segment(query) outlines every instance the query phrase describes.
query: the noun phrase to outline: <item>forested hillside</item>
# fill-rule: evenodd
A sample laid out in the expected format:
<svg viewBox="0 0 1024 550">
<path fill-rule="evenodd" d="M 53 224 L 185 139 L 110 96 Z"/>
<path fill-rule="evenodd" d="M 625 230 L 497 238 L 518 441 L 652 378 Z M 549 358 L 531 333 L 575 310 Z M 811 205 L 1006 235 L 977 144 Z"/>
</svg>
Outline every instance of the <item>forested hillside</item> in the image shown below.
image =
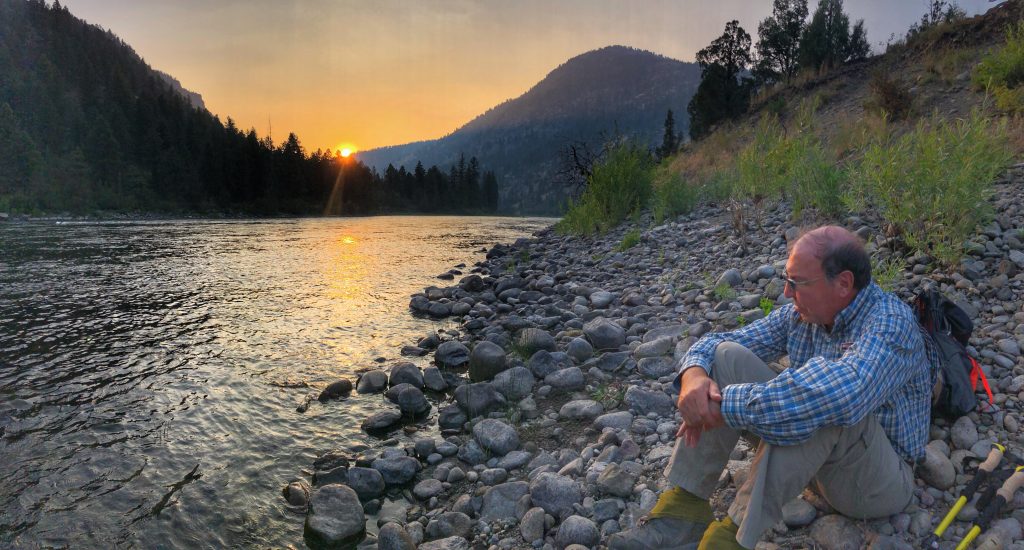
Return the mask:
<svg viewBox="0 0 1024 550">
<path fill-rule="evenodd" d="M 0 0 L 0 212 L 45 213 L 142 212 L 228 212 L 266 214 L 322 214 L 412 211 L 481 212 L 495 209 L 497 181 L 470 155 L 446 171 L 433 167 L 376 173 L 352 159 L 342 159 L 329 150 L 307 153 L 294 133 L 278 145 L 270 137 L 239 129 L 229 117 L 226 122 L 192 103 L 114 34 L 79 20 L 57 2 L 51 6 L 40 0 Z"/>
</svg>

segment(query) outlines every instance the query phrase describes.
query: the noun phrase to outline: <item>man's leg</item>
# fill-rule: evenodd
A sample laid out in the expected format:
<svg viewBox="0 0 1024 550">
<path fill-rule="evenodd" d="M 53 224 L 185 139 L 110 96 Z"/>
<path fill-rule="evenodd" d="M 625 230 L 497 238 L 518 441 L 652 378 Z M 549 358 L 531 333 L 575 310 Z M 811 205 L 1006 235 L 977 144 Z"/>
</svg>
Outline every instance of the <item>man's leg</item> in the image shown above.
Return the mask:
<svg viewBox="0 0 1024 550">
<path fill-rule="evenodd" d="M 811 480 L 815 479 L 826 498 L 839 512 L 859 518 L 880 517 L 900 512 L 909 502 L 914 488 L 912 470 L 896 453 L 873 415 L 850 427 L 828 427 L 820 429 L 807 441 L 793 446 L 777 446 L 761 442 L 746 482 L 739 489 L 729 512 L 732 521 L 739 527 L 736 539 L 744 547 L 753 548 L 764 532 L 782 519 L 782 507 L 800 494 Z"/>
</svg>

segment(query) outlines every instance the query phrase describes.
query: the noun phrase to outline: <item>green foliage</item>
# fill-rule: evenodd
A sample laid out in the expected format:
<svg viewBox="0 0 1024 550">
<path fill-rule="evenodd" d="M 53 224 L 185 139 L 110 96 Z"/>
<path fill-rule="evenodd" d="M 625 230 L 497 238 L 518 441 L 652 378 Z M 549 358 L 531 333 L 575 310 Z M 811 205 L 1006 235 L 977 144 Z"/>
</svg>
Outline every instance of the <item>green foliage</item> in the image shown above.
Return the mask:
<svg viewBox="0 0 1024 550">
<path fill-rule="evenodd" d="M 580 198 L 571 204 L 565 215 L 555 226 L 559 232 L 581 235 L 588 235 L 606 231 L 617 225 L 635 211 L 641 210 L 647 206 L 652 192 L 653 166 L 649 155 L 635 144 L 626 142 L 618 145 L 610 150 L 602 162 L 594 167 L 586 189 Z"/>
<path fill-rule="evenodd" d="M 722 282 L 715 286 L 714 291 L 714 295 L 719 301 L 730 300 L 736 297 L 737 293 L 728 283 Z"/>
<path fill-rule="evenodd" d="M 889 291 L 894 291 L 896 281 L 902 276 L 903 270 L 903 263 L 898 257 L 893 257 L 886 260 L 881 260 L 875 259 L 872 263 L 872 281 L 884 290 Z"/>
<path fill-rule="evenodd" d="M 900 120 L 907 117 L 911 113 L 913 99 L 908 87 L 898 76 L 890 76 L 885 70 L 875 70 L 872 75 L 869 84 L 870 95 L 864 106 L 866 110 L 887 116 L 888 120 Z"/>
<path fill-rule="evenodd" d="M 625 389 L 620 381 L 613 381 L 611 382 L 604 382 L 594 388 L 591 394 L 591 398 L 605 406 L 606 409 L 613 409 L 621 403 L 625 393 Z"/>
<path fill-rule="evenodd" d="M 818 71 L 831 69 L 849 61 L 863 59 L 869 54 L 870 50 L 862 20 L 856 23 L 851 34 L 848 16 L 844 13 L 842 0 L 819 0 L 819 3 L 801 38 L 799 56 L 800 66 Z"/>
<path fill-rule="evenodd" d="M 666 220 L 691 211 L 697 205 L 699 194 L 699 189 L 687 183 L 678 172 L 672 173 L 662 172 L 659 176 L 654 187 L 653 214 L 656 223 L 661 223 Z"/>
<path fill-rule="evenodd" d="M 617 250 L 624 251 L 638 244 L 639 244 L 641 236 L 639 229 L 634 229 L 627 232 L 624 236 L 620 244 L 618 245 Z"/>
<path fill-rule="evenodd" d="M 919 22 L 912 24 L 907 33 L 906 37 L 908 41 L 915 36 L 930 29 L 962 19 L 966 16 L 966 12 L 954 2 L 950 2 L 946 0 L 930 0 L 928 9 Z"/>
<path fill-rule="evenodd" d="M 931 121 L 922 121 L 911 131 L 902 136 L 875 142 L 868 147 L 855 171 L 856 185 L 852 185 L 845 198 L 854 209 L 875 208 L 896 229 L 909 246 L 951 264 L 960 258 L 962 244 L 978 225 L 989 218 L 992 183 L 1011 161 L 1012 153 L 1007 143 L 1007 125 L 1005 120 L 991 121 L 975 110 L 967 120 L 947 121 L 935 116 Z"/>
<path fill-rule="evenodd" d="M 972 79 L 976 87 L 988 90 L 995 96 L 997 107 L 1008 112 L 1019 112 L 1024 111 L 1024 97 L 1017 88 L 1024 80 L 1024 19 L 1008 30 L 1006 41 L 1004 46 L 986 55 L 975 68 Z"/>
<path fill-rule="evenodd" d="M 666 119 L 664 123 L 664 130 L 662 143 L 657 149 L 655 153 L 658 159 L 664 159 L 674 154 L 678 149 L 681 143 L 680 135 L 675 132 L 675 125 L 673 112 L 670 108 L 667 112 Z"/>
<path fill-rule="evenodd" d="M 763 312 L 765 316 L 768 316 L 771 312 L 773 310 L 774 304 L 772 300 L 766 297 L 762 297 L 759 302 L 759 307 Z"/>
<path fill-rule="evenodd" d="M 769 83 L 790 80 L 799 69 L 798 58 L 800 37 L 803 33 L 808 12 L 807 0 L 774 0 L 772 16 L 762 21 L 758 27 L 759 40 L 756 45 L 757 59 L 754 72 L 759 83 Z"/>
<path fill-rule="evenodd" d="M 746 112 L 749 106 L 753 80 L 740 76 L 747 70 L 751 60 L 750 47 L 752 37 L 734 20 L 727 23 L 724 33 L 707 47 L 697 53 L 697 61 L 702 69 L 701 82 L 687 107 L 687 111 L 690 116 L 690 135 L 695 141 L 706 135 L 718 124 L 726 120 L 733 119 Z"/>
<path fill-rule="evenodd" d="M 741 315 L 739 316 L 738 316 L 736 320 L 739 327 L 745 327 L 748 322 L 747 318 Z"/>
</svg>

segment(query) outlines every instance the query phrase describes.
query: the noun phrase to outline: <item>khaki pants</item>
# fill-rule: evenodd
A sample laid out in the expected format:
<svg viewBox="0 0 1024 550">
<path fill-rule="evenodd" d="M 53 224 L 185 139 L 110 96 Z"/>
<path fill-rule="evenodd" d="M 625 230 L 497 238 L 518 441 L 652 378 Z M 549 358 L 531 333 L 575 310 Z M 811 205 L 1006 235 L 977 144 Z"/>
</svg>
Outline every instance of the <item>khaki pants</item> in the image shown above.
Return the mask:
<svg viewBox="0 0 1024 550">
<path fill-rule="evenodd" d="M 840 513 L 858 519 L 888 516 L 902 511 L 910 502 L 914 488 L 912 468 L 896 453 L 883 430 L 873 415 L 850 427 L 823 427 L 802 444 L 779 446 L 760 442 L 746 482 L 740 487 L 728 514 L 739 527 L 737 541 L 746 548 L 753 548 L 764 532 L 781 520 L 783 505 L 800 495 L 806 486 L 813 481 L 819 493 Z M 738 431 L 727 426 L 703 433 L 695 448 L 687 447 L 682 439 L 678 440 L 665 474 L 669 482 L 705 499 L 710 497 L 739 437 Z M 720 387 L 743 382 L 764 382 L 778 375 L 747 348 L 726 341 L 717 347 L 711 374 Z"/>
</svg>

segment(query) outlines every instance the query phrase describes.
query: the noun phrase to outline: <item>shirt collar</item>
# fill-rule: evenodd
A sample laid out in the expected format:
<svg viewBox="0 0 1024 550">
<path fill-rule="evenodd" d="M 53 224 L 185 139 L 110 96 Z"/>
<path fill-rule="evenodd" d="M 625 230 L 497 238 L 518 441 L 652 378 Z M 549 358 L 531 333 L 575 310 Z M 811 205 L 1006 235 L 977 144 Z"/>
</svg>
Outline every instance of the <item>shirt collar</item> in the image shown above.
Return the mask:
<svg viewBox="0 0 1024 550">
<path fill-rule="evenodd" d="M 832 332 L 834 334 L 844 331 L 874 300 L 876 296 L 882 290 L 874 283 L 870 283 L 868 286 L 860 290 L 850 304 L 836 315 L 835 321 Z"/>
</svg>

